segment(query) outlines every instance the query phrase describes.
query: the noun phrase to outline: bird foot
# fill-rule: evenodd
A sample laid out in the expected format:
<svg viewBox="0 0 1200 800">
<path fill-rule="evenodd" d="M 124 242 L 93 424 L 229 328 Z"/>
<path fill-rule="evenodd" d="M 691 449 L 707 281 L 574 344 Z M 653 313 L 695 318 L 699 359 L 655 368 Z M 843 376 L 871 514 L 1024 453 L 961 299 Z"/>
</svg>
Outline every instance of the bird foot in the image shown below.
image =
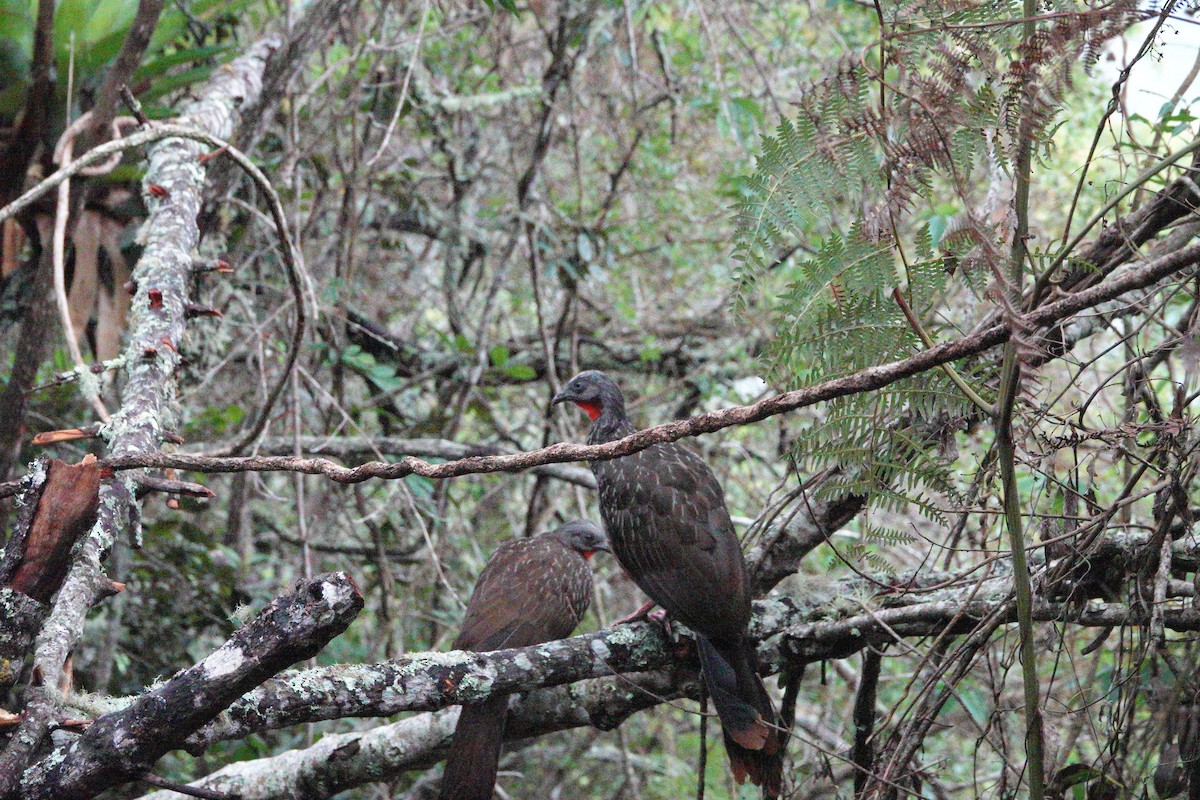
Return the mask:
<svg viewBox="0 0 1200 800">
<path fill-rule="evenodd" d="M 621 618 L 613 622 L 612 625 L 616 625 L 644 620 L 648 617 L 655 604 L 653 601 L 648 601 L 636 611 L 629 615 Z"/>
<path fill-rule="evenodd" d="M 659 624 L 669 638 L 674 638 L 672 625 L 664 609 L 654 609 L 655 603 L 650 600 L 632 614 L 615 621 L 612 625 L 642 621 L 646 621 Z"/>
<path fill-rule="evenodd" d="M 672 625 L 665 609 L 657 609 L 646 614 L 646 619 L 660 624 L 669 638 L 673 638 L 673 632 Z"/>
</svg>

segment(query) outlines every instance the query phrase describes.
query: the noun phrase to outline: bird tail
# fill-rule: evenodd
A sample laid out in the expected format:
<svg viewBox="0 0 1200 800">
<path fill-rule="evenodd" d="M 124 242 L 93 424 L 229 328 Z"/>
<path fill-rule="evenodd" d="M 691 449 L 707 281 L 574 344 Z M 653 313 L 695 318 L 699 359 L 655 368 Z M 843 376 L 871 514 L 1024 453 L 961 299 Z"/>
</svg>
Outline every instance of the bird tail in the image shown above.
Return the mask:
<svg viewBox="0 0 1200 800">
<path fill-rule="evenodd" d="M 504 695 L 490 698 L 481 703 L 464 705 L 458 721 L 444 772 L 440 800 L 492 800 L 507 713 L 509 697 Z"/>
<path fill-rule="evenodd" d="M 748 776 L 752 783 L 762 787 L 763 798 L 777 798 L 782 791 L 783 741 L 779 720 L 771 700 L 757 673 L 755 656 L 752 644 L 743 639 L 729 645 L 718 645 L 701 635 L 696 636 L 706 686 L 722 725 L 726 748 L 736 780 L 742 784 Z"/>
</svg>

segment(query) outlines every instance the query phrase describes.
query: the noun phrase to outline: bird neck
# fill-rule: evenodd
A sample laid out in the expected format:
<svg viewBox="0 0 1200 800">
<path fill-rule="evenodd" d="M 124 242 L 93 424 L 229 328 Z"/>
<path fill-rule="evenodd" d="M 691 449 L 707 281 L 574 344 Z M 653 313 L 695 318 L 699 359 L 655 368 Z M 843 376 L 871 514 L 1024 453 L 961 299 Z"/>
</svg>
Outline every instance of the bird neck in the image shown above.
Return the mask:
<svg viewBox="0 0 1200 800">
<path fill-rule="evenodd" d="M 588 439 L 588 444 L 598 444 L 616 440 L 635 432 L 634 428 L 628 419 L 622 406 L 615 406 L 606 403 L 602 408 L 601 413 L 594 420 Z"/>
</svg>

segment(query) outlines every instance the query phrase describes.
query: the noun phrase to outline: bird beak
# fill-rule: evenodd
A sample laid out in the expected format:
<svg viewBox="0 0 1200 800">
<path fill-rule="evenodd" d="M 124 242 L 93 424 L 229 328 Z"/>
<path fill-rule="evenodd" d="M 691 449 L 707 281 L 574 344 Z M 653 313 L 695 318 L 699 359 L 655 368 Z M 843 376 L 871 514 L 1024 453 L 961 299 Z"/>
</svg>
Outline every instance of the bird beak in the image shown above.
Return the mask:
<svg viewBox="0 0 1200 800">
<path fill-rule="evenodd" d="M 565 387 L 553 397 L 551 401 L 552 406 L 565 402 L 570 401 L 575 399 L 574 394 Z"/>
</svg>

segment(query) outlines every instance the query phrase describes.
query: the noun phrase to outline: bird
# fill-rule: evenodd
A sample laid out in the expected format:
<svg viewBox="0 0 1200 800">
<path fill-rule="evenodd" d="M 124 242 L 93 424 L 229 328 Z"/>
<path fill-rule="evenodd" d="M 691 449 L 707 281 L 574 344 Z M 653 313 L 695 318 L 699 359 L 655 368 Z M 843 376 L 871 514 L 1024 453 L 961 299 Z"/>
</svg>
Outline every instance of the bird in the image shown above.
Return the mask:
<svg viewBox="0 0 1200 800">
<path fill-rule="evenodd" d="M 623 457 L 589 462 L 598 486 L 600 510 L 614 556 L 639 587 L 672 618 L 695 632 L 703 679 L 722 725 L 726 748 L 736 780 L 743 784 L 747 777 L 762 788 L 764 798 L 778 797 L 782 783 L 782 730 L 773 704 L 758 675 L 755 651 L 747 631 L 751 615 L 749 573 L 718 480 L 700 456 L 680 443 L 661 443 Z M 575 375 L 551 400 L 555 404 L 570 402 L 581 408 L 592 421 L 587 444 L 602 444 L 636 432 L 626 414 L 624 397 L 618 385 L 602 372 L 590 370 Z"/>
<path fill-rule="evenodd" d="M 454 644 L 454 649 L 485 652 L 533 645 L 568 637 L 586 614 L 592 595 L 592 572 L 589 561 L 597 551 L 612 552 L 602 527 L 588 520 L 576 520 L 534 537 L 509 540 L 495 551 L 479 577 L 468 602 L 463 624 Z M 510 697 L 501 695 L 462 707 L 443 775 L 440 797 L 444 800 L 488 800 L 492 799 Z"/>
</svg>

